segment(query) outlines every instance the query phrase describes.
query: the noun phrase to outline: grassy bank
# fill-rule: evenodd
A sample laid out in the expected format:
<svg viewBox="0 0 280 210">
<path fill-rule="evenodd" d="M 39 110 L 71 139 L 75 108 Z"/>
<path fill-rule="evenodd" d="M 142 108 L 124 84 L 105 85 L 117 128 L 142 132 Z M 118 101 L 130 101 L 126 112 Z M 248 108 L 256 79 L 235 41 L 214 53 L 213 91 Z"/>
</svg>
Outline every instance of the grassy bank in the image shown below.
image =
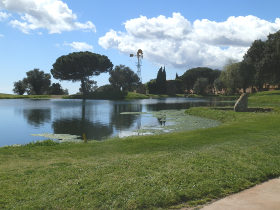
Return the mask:
<svg viewBox="0 0 280 210">
<path fill-rule="evenodd" d="M 0 93 L 0 99 L 22 99 L 26 98 L 35 99 L 47 98 L 51 98 L 51 96 L 49 95 L 20 95 L 6 94 Z"/>
<path fill-rule="evenodd" d="M 0 208 L 33 209 L 43 208 L 50 209 L 85 209 L 89 208 L 100 209 L 118 208 L 123 209 L 150 208 L 166 208 L 196 205 L 237 192 L 269 179 L 280 176 L 280 116 L 279 112 L 256 113 L 252 112 L 242 113 L 236 113 L 232 111 L 214 110 L 207 108 L 194 108 L 187 111 L 187 113 L 220 120 L 224 123 L 218 127 L 193 131 L 160 135 L 111 140 L 103 142 L 93 142 L 86 144 L 55 144 L 49 142 L 37 145 L 33 144 L 22 147 L 12 147 L 0 148 Z M 264 93 L 257 94 L 250 97 L 250 103 L 253 107 L 266 105 L 265 101 L 271 105 L 271 94 L 275 98 L 273 107 L 277 108 L 280 103 L 280 94 Z M 261 104 L 257 104 L 260 97 Z"/>
</svg>

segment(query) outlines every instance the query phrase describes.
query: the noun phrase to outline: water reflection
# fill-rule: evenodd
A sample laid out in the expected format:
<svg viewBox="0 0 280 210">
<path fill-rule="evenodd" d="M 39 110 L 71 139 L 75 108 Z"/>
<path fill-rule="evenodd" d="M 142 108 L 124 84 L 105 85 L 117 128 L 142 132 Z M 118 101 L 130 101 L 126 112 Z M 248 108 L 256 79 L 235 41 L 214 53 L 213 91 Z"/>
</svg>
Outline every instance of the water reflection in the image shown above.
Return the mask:
<svg viewBox="0 0 280 210">
<path fill-rule="evenodd" d="M 88 139 L 100 140 L 107 137 L 111 136 L 113 132 L 113 128 L 111 124 L 107 125 L 105 125 L 98 123 L 93 123 L 93 122 L 86 119 L 73 118 L 71 119 L 65 119 L 57 120 L 52 123 L 52 127 L 55 134 L 68 134 L 82 136 L 84 133 Z"/>
<path fill-rule="evenodd" d="M 49 133 L 60 134 L 69 134 L 81 136 L 85 133 L 88 139 L 93 139 L 98 140 L 113 136 L 117 136 L 122 133 L 125 134 L 143 127 L 153 127 L 169 125 L 163 118 L 137 114 L 137 112 L 148 112 L 164 110 L 179 109 L 187 109 L 194 106 L 232 106 L 235 102 L 226 97 L 225 99 L 219 98 L 194 99 L 188 98 L 168 98 L 166 99 L 150 99 L 126 101 L 92 100 L 82 101 L 84 100 L 0 100 L 0 120 L 1 128 L 0 146 L 12 144 L 6 139 L 14 139 L 13 143 L 26 143 L 34 139 L 29 138 L 31 134 Z M 133 112 L 136 114 L 119 114 L 123 112 Z M 16 126 L 17 132 L 14 132 Z"/>
<path fill-rule="evenodd" d="M 28 120 L 26 121 L 31 125 L 38 128 L 46 123 L 50 122 L 51 118 L 51 109 L 24 109 L 23 112 L 24 118 Z"/>
<path fill-rule="evenodd" d="M 126 112 L 142 112 L 143 107 L 142 106 L 141 104 L 114 104 L 111 112 L 111 116 L 110 120 L 112 125 L 118 130 L 126 129 L 131 127 L 135 122 L 137 120 L 139 124 L 139 121 L 140 115 L 125 114 L 121 114 L 121 113 Z"/>
</svg>

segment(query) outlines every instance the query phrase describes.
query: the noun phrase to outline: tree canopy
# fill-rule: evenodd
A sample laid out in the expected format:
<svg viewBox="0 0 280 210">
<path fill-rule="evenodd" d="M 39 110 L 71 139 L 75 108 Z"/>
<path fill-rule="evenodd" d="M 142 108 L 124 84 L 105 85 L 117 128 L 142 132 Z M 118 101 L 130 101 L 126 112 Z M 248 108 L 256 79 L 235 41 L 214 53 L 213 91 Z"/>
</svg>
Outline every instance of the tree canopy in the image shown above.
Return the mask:
<svg viewBox="0 0 280 210">
<path fill-rule="evenodd" d="M 117 65 L 113 70 L 109 72 L 110 74 L 109 82 L 112 84 L 110 85 L 112 85 L 120 90 L 121 89 L 124 91 L 130 91 L 139 84 L 140 80 L 140 79 L 137 74 L 134 73 L 129 67 L 122 65 Z"/>
<path fill-rule="evenodd" d="M 51 75 L 47 73 L 44 73 L 44 71 L 40 71 L 39 69 L 36 69 L 26 72 L 27 77 L 22 80 L 22 82 L 26 88 L 26 92 L 30 95 L 38 95 L 45 94 L 47 93 L 51 83 Z M 19 86 L 19 83 L 15 83 L 15 89 L 18 84 Z"/>
<path fill-rule="evenodd" d="M 81 89 L 84 96 L 86 93 L 86 80 L 90 81 L 88 77 L 100 75 L 102 73 L 108 72 L 112 70 L 113 65 L 107 56 L 94 53 L 86 51 L 87 52 L 76 52 L 66 55 L 59 57 L 53 65 L 53 69 L 51 69 L 51 73 L 55 79 L 77 81 L 81 81 Z"/>
</svg>

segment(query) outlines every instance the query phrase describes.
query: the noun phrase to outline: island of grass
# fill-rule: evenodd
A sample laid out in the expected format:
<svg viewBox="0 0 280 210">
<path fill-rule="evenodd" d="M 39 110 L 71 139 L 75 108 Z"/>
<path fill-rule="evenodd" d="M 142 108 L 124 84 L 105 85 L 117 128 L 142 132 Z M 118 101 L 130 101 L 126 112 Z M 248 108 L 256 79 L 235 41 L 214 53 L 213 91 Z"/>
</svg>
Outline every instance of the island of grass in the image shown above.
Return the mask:
<svg viewBox="0 0 280 210">
<path fill-rule="evenodd" d="M 50 141 L 18 147 L 8 147 L 0 148 L 0 209 L 107 209 L 176 208 L 199 205 L 248 188 L 272 178 L 280 177 L 280 91 L 258 93 L 249 97 L 249 107 L 273 108 L 271 112 L 248 112 L 236 113 L 232 111 L 207 108 L 192 108 L 186 111 L 187 113 L 221 121 L 223 124 L 217 127 L 192 131 L 151 136 L 133 137 L 84 144 L 66 143 L 60 144 Z"/>
</svg>

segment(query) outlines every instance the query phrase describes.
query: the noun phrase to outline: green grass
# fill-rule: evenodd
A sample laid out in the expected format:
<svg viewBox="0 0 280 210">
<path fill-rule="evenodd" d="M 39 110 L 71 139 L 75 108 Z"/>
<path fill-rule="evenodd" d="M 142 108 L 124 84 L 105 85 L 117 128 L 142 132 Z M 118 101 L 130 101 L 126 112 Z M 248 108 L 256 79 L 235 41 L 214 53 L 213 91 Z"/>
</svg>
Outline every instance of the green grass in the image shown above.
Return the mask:
<svg viewBox="0 0 280 210">
<path fill-rule="evenodd" d="M 51 96 L 49 95 L 20 95 L 6 94 L 0 93 L 0 99 L 21 99 L 25 98 L 36 99 L 47 98 L 51 98 Z"/>
<path fill-rule="evenodd" d="M 224 123 L 218 127 L 187 132 L 173 133 L 162 135 L 149 136 L 110 140 L 103 142 L 93 142 L 86 144 L 74 144 L 69 143 L 59 144 L 47 142 L 29 144 L 22 147 L 10 147 L 0 148 L 0 209 L 97 209 L 115 209 L 168 208 L 198 205 L 245 189 L 272 178 L 280 176 L 280 116 L 279 112 L 263 113 L 236 113 L 232 111 L 214 110 L 207 108 L 192 108 L 188 113 L 220 120 Z M 250 99 L 250 104 L 256 105 L 258 96 L 269 102 L 271 95 L 253 95 Z"/>
<path fill-rule="evenodd" d="M 149 96 L 148 95 L 132 92 L 128 92 L 125 98 L 126 100 L 137 99 L 149 99 Z"/>
</svg>

